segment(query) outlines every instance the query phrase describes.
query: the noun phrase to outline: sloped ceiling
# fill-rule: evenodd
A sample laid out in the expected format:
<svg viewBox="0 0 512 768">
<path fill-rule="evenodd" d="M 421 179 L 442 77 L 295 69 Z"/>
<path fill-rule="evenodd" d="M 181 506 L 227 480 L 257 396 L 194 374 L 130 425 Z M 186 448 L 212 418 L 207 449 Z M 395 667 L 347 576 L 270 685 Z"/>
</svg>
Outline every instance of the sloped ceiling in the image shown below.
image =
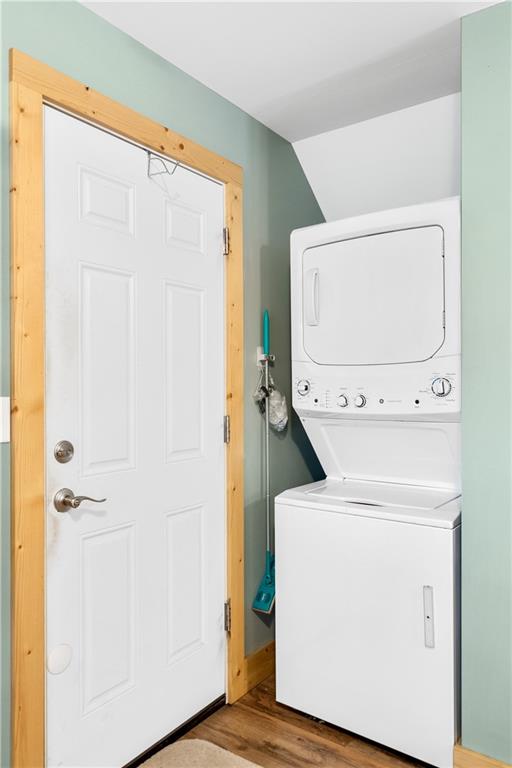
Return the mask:
<svg viewBox="0 0 512 768">
<path fill-rule="evenodd" d="M 240 107 L 291 142 L 459 91 L 459 18 L 493 2 L 229 2 L 121 2 L 85 2 L 88 8 Z"/>
</svg>

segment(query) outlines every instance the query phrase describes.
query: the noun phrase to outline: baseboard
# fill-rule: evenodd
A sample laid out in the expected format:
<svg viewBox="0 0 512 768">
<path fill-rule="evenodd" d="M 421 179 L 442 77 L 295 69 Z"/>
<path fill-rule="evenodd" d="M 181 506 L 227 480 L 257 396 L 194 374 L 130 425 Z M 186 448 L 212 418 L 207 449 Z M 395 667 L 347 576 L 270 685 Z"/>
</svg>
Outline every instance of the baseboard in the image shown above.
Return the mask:
<svg viewBox="0 0 512 768">
<path fill-rule="evenodd" d="M 245 687 L 247 692 L 256 686 L 265 679 L 274 673 L 275 669 L 275 642 L 272 642 L 245 658 L 246 659 L 245 682 Z"/>
<path fill-rule="evenodd" d="M 456 745 L 454 749 L 454 768 L 512 768 L 511 764 L 500 761 L 468 749 L 460 745 Z"/>
</svg>

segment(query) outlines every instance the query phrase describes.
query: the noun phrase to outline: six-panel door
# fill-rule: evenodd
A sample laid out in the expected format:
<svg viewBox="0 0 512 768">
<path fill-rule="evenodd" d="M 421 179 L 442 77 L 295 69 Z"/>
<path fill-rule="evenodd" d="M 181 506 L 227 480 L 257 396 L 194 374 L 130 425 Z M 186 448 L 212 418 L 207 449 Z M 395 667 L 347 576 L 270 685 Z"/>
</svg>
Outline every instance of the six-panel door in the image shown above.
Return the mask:
<svg viewBox="0 0 512 768">
<path fill-rule="evenodd" d="M 158 160 L 149 165 L 145 150 L 53 109 L 45 107 L 47 563 L 47 763 L 51 766 L 121 766 L 225 692 L 225 637 L 223 629 L 223 603 L 225 595 L 225 482 L 223 433 L 224 389 L 224 278 L 222 238 L 224 190 L 220 184 L 180 167 L 171 175 L 153 173 L 164 169 Z M 61 514 L 53 508 L 53 495 L 62 487 L 106 502 L 85 502 Z M 54 458 L 54 445 L 63 438 L 72 442 L 75 456 L 66 464 Z"/>
</svg>

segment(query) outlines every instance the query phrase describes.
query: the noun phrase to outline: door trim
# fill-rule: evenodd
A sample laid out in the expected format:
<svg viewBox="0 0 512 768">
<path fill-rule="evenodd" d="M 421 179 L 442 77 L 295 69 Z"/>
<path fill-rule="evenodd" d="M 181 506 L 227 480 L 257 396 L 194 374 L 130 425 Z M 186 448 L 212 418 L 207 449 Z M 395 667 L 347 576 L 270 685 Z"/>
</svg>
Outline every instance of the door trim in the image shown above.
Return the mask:
<svg viewBox="0 0 512 768">
<path fill-rule="evenodd" d="M 11 469 L 12 677 L 11 764 L 21 768 L 45 765 L 45 508 L 44 391 L 45 301 L 43 104 L 54 105 L 210 176 L 225 184 L 225 222 L 229 229 L 229 252 L 225 261 L 226 351 L 226 413 L 230 416 L 231 440 L 226 448 L 227 548 L 227 595 L 231 600 L 231 630 L 227 639 L 227 699 L 231 704 L 248 690 L 248 663 L 245 653 L 244 616 L 244 461 L 243 408 L 244 395 L 243 276 L 243 168 L 119 103 L 13 48 L 10 52 L 10 132 L 11 156 L 10 207 L 11 225 L 11 436 L 12 446 Z"/>
</svg>

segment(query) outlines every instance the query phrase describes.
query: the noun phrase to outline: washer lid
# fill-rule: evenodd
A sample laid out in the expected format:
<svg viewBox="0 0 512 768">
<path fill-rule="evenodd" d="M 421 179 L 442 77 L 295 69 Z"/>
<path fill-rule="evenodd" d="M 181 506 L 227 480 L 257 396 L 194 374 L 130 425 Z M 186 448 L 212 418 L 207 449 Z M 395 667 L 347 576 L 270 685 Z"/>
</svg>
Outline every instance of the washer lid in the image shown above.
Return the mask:
<svg viewBox="0 0 512 768">
<path fill-rule="evenodd" d="M 461 495 L 452 490 L 390 483 L 375 483 L 356 480 L 346 479 L 342 481 L 326 481 L 321 485 L 306 492 L 307 495 L 316 497 L 320 499 L 332 499 L 339 502 L 379 507 L 389 506 L 423 510 L 436 509 Z"/>
<path fill-rule="evenodd" d="M 362 517 L 368 517 L 419 525 L 444 528 L 453 528 L 460 523 L 460 494 L 453 490 L 391 483 L 369 482 L 348 479 L 344 480 L 327 479 L 322 481 L 286 491 L 276 498 L 276 504 L 313 507 L 323 510 Z"/>
</svg>

